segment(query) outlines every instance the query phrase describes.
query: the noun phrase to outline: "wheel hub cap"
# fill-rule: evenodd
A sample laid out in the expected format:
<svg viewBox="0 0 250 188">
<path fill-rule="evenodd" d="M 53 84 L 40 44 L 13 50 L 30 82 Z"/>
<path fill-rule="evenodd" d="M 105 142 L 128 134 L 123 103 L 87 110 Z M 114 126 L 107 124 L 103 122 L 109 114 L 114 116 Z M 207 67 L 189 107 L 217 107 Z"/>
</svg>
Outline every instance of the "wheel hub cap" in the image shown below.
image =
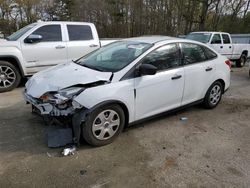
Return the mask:
<svg viewBox="0 0 250 188">
<path fill-rule="evenodd" d="M 105 122 L 104 126 L 105 128 L 109 128 L 110 124 L 109 122 Z"/>
<path fill-rule="evenodd" d="M 118 129 L 119 129 L 120 123 L 120 118 L 118 114 L 118 113 L 113 110 L 105 110 L 98 114 L 93 122 L 92 127 L 92 132 L 95 138 L 99 140 L 106 140 L 114 136 Z"/>
<path fill-rule="evenodd" d="M 212 105 L 216 105 L 219 101 L 221 96 L 221 89 L 219 85 L 215 85 L 212 89 L 210 93 L 210 102 Z"/>
<path fill-rule="evenodd" d="M 1 82 L 2 81 L 6 80 L 6 75 L 5 74 L 1 74 L 0 77 Z"/>
</svg>

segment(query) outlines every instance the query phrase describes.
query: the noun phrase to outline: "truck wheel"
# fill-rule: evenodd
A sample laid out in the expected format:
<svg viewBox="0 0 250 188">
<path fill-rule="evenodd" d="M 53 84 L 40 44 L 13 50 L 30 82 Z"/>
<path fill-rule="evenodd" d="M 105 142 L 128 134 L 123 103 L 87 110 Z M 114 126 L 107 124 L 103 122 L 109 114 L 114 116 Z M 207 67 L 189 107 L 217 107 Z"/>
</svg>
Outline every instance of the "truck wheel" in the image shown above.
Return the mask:
<svg viewBox="0 0 250 188">
<path fill-rule="evenodd" d="M 12 64 L 8 62 L 4 61 L 0 61 L 0 93 L 3 92 L 11 91 L 12 90 L 18 86 L 20 82 L 21 78 L 20 74 L 16 67 Z"/>
<path fill-rule="evenodd" d="M 85 141 L 91 145 L 96 146 L 101 146 L 106 145 L 112 142 L 120 133 L 123 129 L 125 124 L 125 115 L 122 109 L 119 105 L 114 104 L 114 105 L 103 106 L 103 107 L 95 109 L 91 114 L 89 114 L 84 124 L 83 125 L 83 137 Z"/>
<path fill-rule="evenodd" d="M 245 54 L 242 54 L 240 58 L 240 60 L 239 58 L 236 62 L 236 67 L 244 67 L 247 60 L 247 58 Z"/>
</svg>

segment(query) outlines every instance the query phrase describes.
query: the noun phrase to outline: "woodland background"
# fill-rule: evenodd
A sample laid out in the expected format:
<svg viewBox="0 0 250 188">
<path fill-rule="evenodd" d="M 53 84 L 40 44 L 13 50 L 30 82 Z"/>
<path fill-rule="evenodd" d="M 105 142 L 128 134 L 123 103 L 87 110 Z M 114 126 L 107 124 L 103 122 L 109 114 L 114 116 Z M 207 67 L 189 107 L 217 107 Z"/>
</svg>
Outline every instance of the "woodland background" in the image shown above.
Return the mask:
<svg viewBox="0 0 250 188">
<path fill-rule="evenodd" d="M 26 25 L 39 20 L 47 21 L 51 20 L 72 21 L 81 21 L 92 22 L 96 25 L 100 37 L 127 37 L 145 35 L 151 34 L 176 36 L 186 34 L 192 31 L 210 30 L 217 31 L 225 31 L 231 33 L 250 33 L 250 0 L 0 0 L 0 31 L 6 35 L 6 36 Z"/>
</svg>

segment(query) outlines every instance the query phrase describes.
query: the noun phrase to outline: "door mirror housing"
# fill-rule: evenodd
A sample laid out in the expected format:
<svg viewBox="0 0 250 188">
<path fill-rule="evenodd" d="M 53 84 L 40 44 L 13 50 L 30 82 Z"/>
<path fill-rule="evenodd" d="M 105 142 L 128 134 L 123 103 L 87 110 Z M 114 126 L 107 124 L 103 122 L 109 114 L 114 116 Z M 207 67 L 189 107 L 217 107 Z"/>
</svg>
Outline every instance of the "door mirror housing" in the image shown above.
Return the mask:
<svg viewBox="0 0 250 188">
<path fill-rule="evenodd" d="M 140 75 L 152 75 L 156 74 L 157 70 L 158 69 L 154 66 L 150 64 L 141 64 L 139 67 L 139 71 Z"/>
<path fill-rule="evenodd" d="M 40 35 L 32 34 L 28 36 L 24 41 L 26 43 L 36 43 L 41 42 L 42 38 L 42 36 Z"/>
</svg>

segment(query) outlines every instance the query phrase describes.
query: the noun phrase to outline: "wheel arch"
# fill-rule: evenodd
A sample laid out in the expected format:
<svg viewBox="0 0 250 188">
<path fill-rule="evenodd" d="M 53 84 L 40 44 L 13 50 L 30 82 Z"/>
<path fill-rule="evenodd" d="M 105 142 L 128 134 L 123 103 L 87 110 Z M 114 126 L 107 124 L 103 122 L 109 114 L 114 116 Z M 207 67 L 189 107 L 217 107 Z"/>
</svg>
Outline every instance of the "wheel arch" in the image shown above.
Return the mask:
<svg viewBox="0 0 250 188">
<path fill-rule="evenodd" d="M 125 126 L 126 128 L 129 124 L 129 115 L 130 117 L 128 107 L 122 102 L 118 100 L 106 100 L 108 101 L 104 101 L 96 105 L 90 109 L 88 113 L 90 113 L 97 108 L 98 108 L 109 105 L 119 105 L 122 109 L 124 111 L 125 119 Z"/>
<path fill-rule="evenodd" d="M 222 79 L 218 79 L 214 81 L 211 85 L 212 85 L 216 82 L 220 82 L 222 84 L 223 90 L 223 95 L 225 91 L 225 81 Z"/>
<path fill-rule="evenodd" d="M 13 56 L 0 56 L 0 61 L 6 61 L 12 64 L 16 67 L 19 72 L 22 78 L 23 76 L 24 78 L 24 72 L 22 68 L 21 64 L 17 57 Z"/>
<path fill-rule="evenodd" d="M 242 54 L 246 55 L 246 59 L 248 56 L 248 50 L 243 50 Z"/>
</svg>

